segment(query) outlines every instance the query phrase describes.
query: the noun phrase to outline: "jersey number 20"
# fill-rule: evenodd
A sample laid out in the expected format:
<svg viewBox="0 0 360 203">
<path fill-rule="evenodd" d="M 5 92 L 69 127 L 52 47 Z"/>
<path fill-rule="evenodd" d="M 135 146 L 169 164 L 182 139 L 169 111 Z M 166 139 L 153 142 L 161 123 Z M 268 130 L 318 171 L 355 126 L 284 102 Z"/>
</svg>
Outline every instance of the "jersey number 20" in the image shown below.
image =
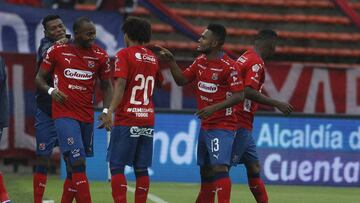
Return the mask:
<svg viewBox="0 0 360 203">
<path fill-rule="evenodd" d="M 154 82 L 155 84 L 154 77 L 152 76 L 148 76 L 146 77 L 142 74 L 137 74 L 135 77 L 135 81 L 140 81 L 140 84 L 133 87 L 132 90 L 130 101 L 131 104 L 138 105 L 148 105 L 149 103 L 149 96 L 151 96 L 153 94 Z M 142 91 L 143 93 L 143 100 L 141 101 L 136 100 L 136 95 L 138 91 Z M 147 94 L 150 87 L 150 95 Z"/>
</svg>

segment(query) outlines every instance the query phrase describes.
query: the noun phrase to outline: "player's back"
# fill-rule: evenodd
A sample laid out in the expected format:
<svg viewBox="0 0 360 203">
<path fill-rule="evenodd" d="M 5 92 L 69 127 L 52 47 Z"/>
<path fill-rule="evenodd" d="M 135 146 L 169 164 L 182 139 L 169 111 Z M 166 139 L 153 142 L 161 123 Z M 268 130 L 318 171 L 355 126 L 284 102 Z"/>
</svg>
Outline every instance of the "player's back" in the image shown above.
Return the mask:
<svg viewBox="0 0 360 203">
<path fill-rule="evenodd" d="M 122 78 L 126 80 L 126 86 L 122 100 L 115 113 L 115 125 L 134 126 L 152 126 L 154 123 L 154 110 L 152 98 L 155 82 L 159 74 L 159 70 L 158 61 L 152 51 L 143 46 L 132 46 L 117 52 L 114 76 Z"/>
</svg>

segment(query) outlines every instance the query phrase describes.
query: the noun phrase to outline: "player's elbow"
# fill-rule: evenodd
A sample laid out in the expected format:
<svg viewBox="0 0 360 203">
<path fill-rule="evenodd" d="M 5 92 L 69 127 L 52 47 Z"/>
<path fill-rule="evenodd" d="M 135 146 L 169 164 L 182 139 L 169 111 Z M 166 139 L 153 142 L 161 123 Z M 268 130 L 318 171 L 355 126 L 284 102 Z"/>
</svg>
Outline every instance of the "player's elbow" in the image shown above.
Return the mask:
<svg viewBox="0 0 360 203">
<path fill-rule="evenodd" d="M 179 86 L 183 86 L 187 84 L 189 82 L 184 78 L 179 78 L 175 79 L 176 84 Z"/>
</svg>

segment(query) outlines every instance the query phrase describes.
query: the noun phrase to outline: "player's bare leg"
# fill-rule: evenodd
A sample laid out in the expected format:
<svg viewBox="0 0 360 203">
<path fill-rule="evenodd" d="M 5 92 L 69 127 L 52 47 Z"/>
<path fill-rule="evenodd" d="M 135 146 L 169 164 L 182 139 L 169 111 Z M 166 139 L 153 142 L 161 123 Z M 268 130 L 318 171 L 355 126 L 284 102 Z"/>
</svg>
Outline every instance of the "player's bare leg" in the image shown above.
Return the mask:
<svg viewBox="0 0 360 203">
<path fill-rule="evenodd" d="M 249 163 L 245 164 L 247 170 L 248 182 L 249 187 L 253 195 L 257 202 L 258 203 L 268 203 L 268 198 L 265 186 L 261 178 L 260 177 L 260 166 L 259 162 L 252 162 L 254 163 Z"/>
</svg>

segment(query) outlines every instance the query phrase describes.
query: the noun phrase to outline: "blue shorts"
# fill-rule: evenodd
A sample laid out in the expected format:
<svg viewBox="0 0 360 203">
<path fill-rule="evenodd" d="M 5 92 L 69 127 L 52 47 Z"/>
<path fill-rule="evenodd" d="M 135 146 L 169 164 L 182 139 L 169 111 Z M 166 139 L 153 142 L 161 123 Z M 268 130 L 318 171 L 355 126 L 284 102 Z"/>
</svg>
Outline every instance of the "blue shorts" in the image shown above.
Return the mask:
<svg viewBox="0 0 360 203">
<path fill-rule="evenodd" d="M 116 126 L 112 129 L 111 134 L 110 143 L 108 148 L 107 159 L 110 164 L 110 168 L 122 167 L 126 165 L 130 166 L 134 166 L 136 168 L 145 168 L 150 167 L 152 162 L 153 146 L 153 141 L 154 127 L 122 126 Z"/>
<path fill-rule="evenodd" d="M 36 155 L 39 156 L 51 156 L 52 153 L 54 148 L 55 147 L 59 145 L 55 125 L 53 119 L 48 115 L 42 111 L 38 108 L 36 109 L 35 120 L 35 127 L 36 133 L 35 131 L 36 141 Z"/>
<path fill-rule="evenodd" d="M 216 129 L 210 130 L 205 130 L 201 129 L 199 136 L 197 152 L 197 164 L 201 166 L 225 165 L 230 165 L 231 155 L 231 148 L 234 141 L 235 131 L 227 130 Z"/>
<path fill-rule="evenodd" d="M 255 141 L 252 135 L 252 131 L 250 131 L 246 129 L 241 128 L 237 130 L 234 143 L 233 145 L 232 154 L 232 161 L 231 165 L 235 166 L 242 163 L 246 164 L 249 163 L 257 162 L 259 161 L 258 154 L 257 154 Z"/>
<path fill-rule="evenodd" d="M 93 123 L 89 123 L 83 122 L 70 118 L 59 118 L 54 120 L 58 136 L 60 147 L 61 153 L 65 153 L 70 151 L 73 152 L 79 151 L 79 149 L 84 149 L 86 157 L 93 157 L 93 135 L 94 137 L 93 128 Z"/>
</svg>

